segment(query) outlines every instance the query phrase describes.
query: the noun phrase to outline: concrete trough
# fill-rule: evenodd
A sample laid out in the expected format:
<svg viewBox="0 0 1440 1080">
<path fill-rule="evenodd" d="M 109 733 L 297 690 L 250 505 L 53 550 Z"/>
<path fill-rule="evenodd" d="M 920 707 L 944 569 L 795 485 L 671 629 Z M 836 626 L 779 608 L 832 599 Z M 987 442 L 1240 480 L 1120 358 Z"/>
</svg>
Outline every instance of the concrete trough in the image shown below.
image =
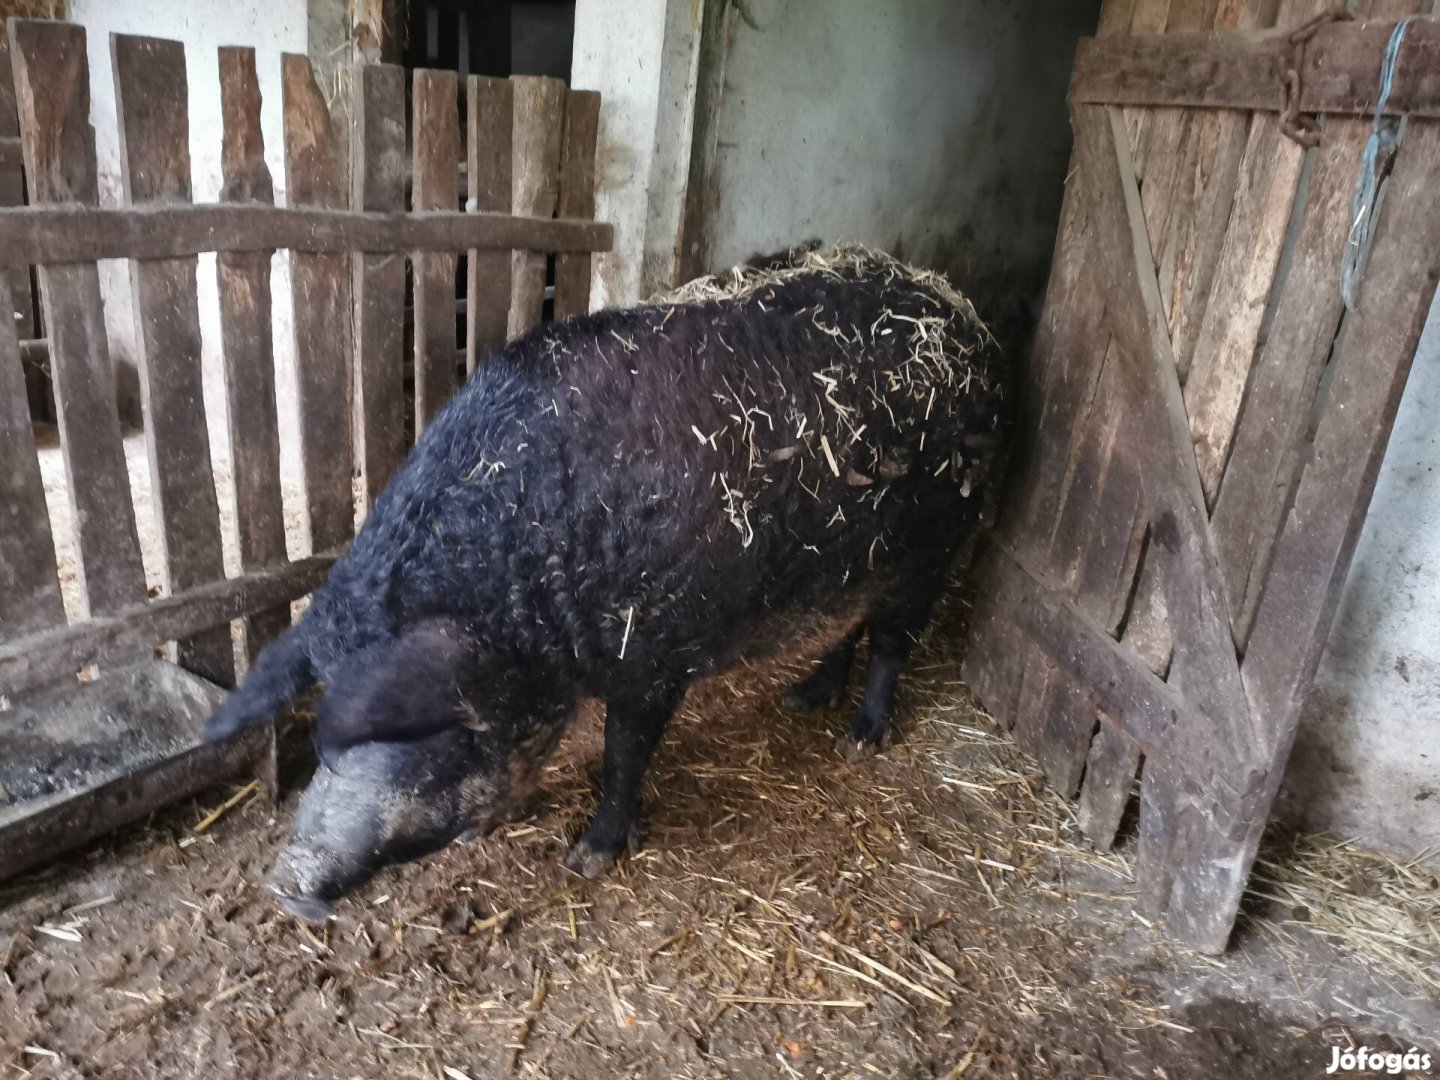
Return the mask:
<svg viewBox="0 0 1440 1080">
<path fill-rule="evenodd" d="M 257 766 L 266 780 L 274 780 L 274 734 L 270 726 L 250 730 L 223 744 L 205 744 L 200 735 L 205 721 L 224 698 L 224 690 L 168 661 L 149 660 L 105 672 L 93 682 L 50 690 L 28 698 L 0 714 L 0 879 L 18 874 L 109 831 L 142 818 L 152 810 L 190 795 L 248 766 Z"/>
</svg>

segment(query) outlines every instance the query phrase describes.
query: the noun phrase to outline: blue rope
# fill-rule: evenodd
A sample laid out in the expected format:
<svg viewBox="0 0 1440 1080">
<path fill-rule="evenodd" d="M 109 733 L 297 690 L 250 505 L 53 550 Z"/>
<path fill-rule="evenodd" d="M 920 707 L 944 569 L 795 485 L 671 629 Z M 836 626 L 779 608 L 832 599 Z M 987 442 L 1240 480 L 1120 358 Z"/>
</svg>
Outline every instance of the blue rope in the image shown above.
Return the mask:
<svg viewBox="0 0 1440 1080">
<path fill-rule="evenodd" d="M 1382 64 L 1379 95 L 1372 124 L 1372 131 L 1364 149 L 1361 172 L 1352 199 L 1351 227 L 1342 260 L 1341 277 L 1341 294 L 1347 309 L 1354 311 L 1363 260 L 1369 248 L 1375 224 L 1375 205 L 1380 175 L 1398 145 L 1399 119 L 1384 116 L 1392 90 L 1399 56 L 1408 27 L 1416 16 L 1410 16 L 1398 22 L 1389 40 Z"/>
</svg>

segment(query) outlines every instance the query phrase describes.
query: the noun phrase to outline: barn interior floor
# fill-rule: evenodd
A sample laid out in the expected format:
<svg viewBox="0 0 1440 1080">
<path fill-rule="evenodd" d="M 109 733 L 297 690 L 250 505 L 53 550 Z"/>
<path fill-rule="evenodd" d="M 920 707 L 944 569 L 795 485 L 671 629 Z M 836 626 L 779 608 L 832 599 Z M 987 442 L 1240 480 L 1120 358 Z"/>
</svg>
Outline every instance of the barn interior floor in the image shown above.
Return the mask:
<svg viewBox="0 0 1440 1080">
<path fill-rule="evenodd" d="M 1413 866 L 1377 885 L 1366 871 L 1284 867 L 1296 846 L 1272 842 L 1264 858 L 1275 881 L 1322 877 L 1325 911 L 1262 879 L 1229 955 L 1206 959 L 1176 947 L 1132 914 L 1128 856 L 1089 850 L 1064 802 L 972 703 L 958 677 L 963 602 L 950 596 L 902 691 L 900 739 L 878 759 L 845 765 L 832 742 L 842 713 L 793 716 L 777 707 L 778 688 L 799 669 L 791 659 L 697 686 L 652 772 L 647 846 L 606 880 L 585 883 L 559 863 L 594 800 L 600 729 L 586 714 L 547 773 L 538 815 L 422 863 L 385 872 L 317 930 L 284 916 L 257 884 L 281 840 L 308 762 L 303 711 L 285 726 L 280 807 L 240 782 L 177 807 L 37 875 L 0 885 L 0 1075 L 51 1077 L 471 1077 L 803 1077 L 1311 1077 L 1323 1075 L 1333 1045 L 1440 1049 L 1439 967 L 1414 931 L 1440 882 Z M 1347 894 L 1394 910 L 1394 930 L 1337 925 Z"/>
</svg>

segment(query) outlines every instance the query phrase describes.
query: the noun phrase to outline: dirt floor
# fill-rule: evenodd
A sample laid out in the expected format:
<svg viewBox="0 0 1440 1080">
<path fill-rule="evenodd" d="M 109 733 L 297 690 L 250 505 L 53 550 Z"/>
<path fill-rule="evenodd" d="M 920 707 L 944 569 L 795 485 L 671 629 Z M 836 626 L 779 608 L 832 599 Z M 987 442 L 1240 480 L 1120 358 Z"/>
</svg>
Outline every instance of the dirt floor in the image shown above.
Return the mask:
<svg viewBox="0 0 1440 1080">
<path fill-rule="evenodd" d="M 1233 951 L 1218 961 L 1180 951 L 1132 914 L 1128 856 L 1088 850 L 1066 805 L 969 699 L 957 673 L 963 605 L 952 596 L 902 689 L 901 738 L 877 760 L 847 766 L 834 748 L 845 715 L 792 716 L 777 707 L 777 689 L 800 670 L 792 660 L 713 681 L 693 691 L 652 772 L 647 846 L 608 879 L 588 884 L 559 863 L 594 803 L 600 728 L 585 716 L 547 773 L 543 810 L 529 820 L 376 879 L 317 932 L 284 915 L 258 884 L 282 838 L 308 763 L 303 714 L 288 725 L 280 806 L 241 783 L 176 808 L 36 876 L 0 885 L 0 1076 L 73 1077 L 581 1077 L 1185 1077 L 1322 1077 L 1333 1045 L 1440 1049 L 1440 935 L 1435 874 L 1311 839 L 1270 843 Z"/>
</svg>

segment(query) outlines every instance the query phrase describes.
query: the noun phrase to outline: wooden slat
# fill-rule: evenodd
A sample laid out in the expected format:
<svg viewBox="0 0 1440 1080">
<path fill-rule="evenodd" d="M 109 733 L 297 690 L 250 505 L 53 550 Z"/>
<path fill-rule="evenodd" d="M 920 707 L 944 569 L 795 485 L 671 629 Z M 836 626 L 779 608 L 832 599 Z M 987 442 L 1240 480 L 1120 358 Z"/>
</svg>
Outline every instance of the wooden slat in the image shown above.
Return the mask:
<svg viewBox="0 0 1440 1080">
<path fill-rule="evenodd" d="M 513 78 L 514 100 L 512 207 L 515 214 L 544 218 L 552 217 L 556 213 L 565 94 L 565 85 L 557 79 L 524 76 Z M 516 337 L 540 322 L 543 310 L 546 269 L 545 256 L 532 252 L 518 251 L 513 254 L 513 294 L 508 326 L 509 337 Z"/>
<path fill-rule="evenodd" d="M 1064 489 L 1064 477 L 1083 402 L 1091 395 L 1095 376 L 1109 340 L 1102 323 L 1103 301 L 1095 275 L 1089 272 L 1088 225 L 1081 179 L 1072 171 L 1066 184 L 1050 279 L 1030 362 L 1022 366 L 1021 409 L 1013 442 L 1016 448 L 1013 472 L 1022 481 L 1010 487 L 998 522 L 999 532 L 1024 558 L 1044 563 Z M 1015 625 L 1003 608 L 990 603 L 982 591 L 981 609 L 990 612 L 984 633 L 972 632 L 965 662 L 965 677 L 975 686 L 983 704 L 1008 728 L 1039 706 L 1045 685 L 1029 696 L 1022 692 L 1023 674 L 1040 668 L 1036 647 Z M 1127 33 L 1136 7 L 1135 0 L 1105 0 L 1099 34 Z"/>
<path fill-rule="evenodd" d="M 1245 30 L 1210 33 L 1176 33 L 1150 38 L 1111 37 L 1082 40 L 1077 52 L 1070 91 L 1072 103 L 1278 111 L 1284 106 L 1279 75 L 1290 66 L 1289 27 L 1272 32 Z M 1307 47 L 1301 71 L 1301 112 L 1371 116 L 1377 103 L 1381 61 L 1393 29 L 1393 22 L 1339 23 L 1321 28 Z M 1424 20 L 1409 27 L 1387 114 L 1440 117 L 1440 23 Z"/>
<path fill-rule="evenodd" d="M 64 621 L 55 554 L 29 410 L 16 333 L 10 318 L 0 318 L 0 638 L 11 638 L 45 630 Z M 0 313 L 8 313 L 12 301 L 8 283 L 0 276 Z"/>
<path fill-rule="evenodd" d="M 566 96 L 558 213 L 561 218 L 590 219 L 595 215 L 595 164 L 600 112 L 599 92 L 570 90 Z M 575 255 L 557 255 L 555 266 L 555 319 L 561 319 L 588 313 L 590 304 L 592 257 L 587 253 Z"/>
<path fill-rule="evenodd" d="M 211 582 L 184 593 L 131 605 L 89 620 L 0 643 L 0 694 L 8 695 L 58 680 L 89 664 L 103 664 L 130 657 L 163 641 L 191 636 L 241 617 L 247 612 L 268 610 L 310 593 L 324 580 L 335 558 L 332 552 L 237 577 Z"/>
<path fill-rule="evenodd" d="M 87 261 L 106 258 L 169 258 L 211 251 L 264 251 L 284 249 L 321 254 L 408 252 L 419 250 L 456 251 L 474 248 L 489 250 L 523 249 L 541 252 L 608 251 L 612 245 L 613 227 L 605 223 L 534 219 L 510 215 L 454 212 L 391 214 L 313 208 L 221 205 L 102 209 L 91 206 L 52 206 L 0 210 L 0 266 Z"/>
<path fill-rule="evenodd" d="M 448 252 L 416 252 L 412 258 L 414 269 L 414 337 L 415 429 L 417 438 L 457 389 L 457 355 L 456 257 Z M 416 70 L 413 77 L 413 160 L 412 202 L 415 210 L 456 210 L 459 202 L 459 155 L 458 76 L 453 72 Z"/>
<path fill-rule="evenodd" d="M 1350 229 L 1353 188 L 1371 126 L 1368 121 L 1335 117 L 1327 121 L 1307 186 L 1306 205 L 1284 283 L 1263 348 L 1259 354 L 1212 521 L 1239 645 L 1247 642 L 1269 561 L 1300 467 L 1311 417 L 1306 403 L 1314 400 L 1344 308 L 1339 290 L 1341 258 Z M 1416 11 L 1420 5 L 1410 0 L 1407 6 Z"/>
<path fill-rule="evenodd" d="M 1440 276 L 1440 175 L 1440 122 L 1412 122 L 1396 158 L 1358 299 L 1332 361 L 1333 375 L 1316 429 L 1311 454 L 1277 546 L 1245 660 L 1244 672 L 1273 745 L 1288 745 L 1296 717 L 1326 640 L 1422 328 Z"/>
<path fill-rule="evenodd" d="M 1212 506 L 1223 474 L 1266 307 L 1280 258 L 1305 157 L 1305 150 L 1282 132 L 1277 114 L 1261 114 L 1253 119 L 1240 168 L 1240 177 L 1220 251 L 1212 290 L 1188 368 L 1185 395 L 1204 491 Z M 1281 25 L 1303 25 L 1323 11 L 1326 0 L 1285 0 L 1281 7 Z"/>
<path fill-rule="evenodd" d="M 1209 721 L 1199 739 L 1206 754 L 1215 753 L 1217 761 L 1245 762 L 1253 750 L 1253 723 L 1239 676 L 1218 562 L 1209 537 L 1205 506 L 1182 400 L 1159 302 L 1128 144 L 1118 113 L 1096 106 L 1075 107 L 1076 155 L 1094 202 L 1093 218 L 1101 249 L 1110 253 L 1096 274 L 1105 279 L 1112 326 L 1131 373 L 1131 408 L 1137 437 L 1159 456 L 1144 473 L 1148 496 L 1161 515 L 1153 536 L 1165 559 L 1162 583 L 1172 622 L 1177 664 L 1184 660 L 1185 689 L 1197 711 Z"/>
<path fill-rule="evenodd" d="M 145 599 L 146 587 L 135 527 L 96 267 L 92 264 L 40 265 L 40 282 L 51 349 L 54 384 L 71 509 L 77 537 L 78 567 L 86 613 L 104 615 Z M 9 33 L 31 198 L 34 202 L 97 204 L 94 138 L 89 122 L 90 104 L 85 32 L 82 27 L 52 22 L 10 20 Z"/>
<path fill-rule="evenodd" d="M 291 255 L 297 383 L 299 392 L 301 457 L 304 466 L 312 551 L 326 550 L 345 542 L 353 531 L 351 402 L 352 313 L 350 289 L 350 260 L 345 256 L 295 252 Z M 287 53 L 282 60 L 288 198 L 293 205 L 339 208 L 347 201 L 341 153 L 328 108 L 306 57 Z"/>
<path fill-rule="evenodd" d="M 1090 745 L 1077 814 L 1078 823 L 1088 838 L 1102 850 L 1112 846 L 1132 793 L 1141 755 L 1139 744 L 1105 714 L 1099 717 L 1099 729 Z"/>
<path fill-rule="evenodd" d="M 1030 640 L 1039 646 L 1049 662 L 1060 668 L 1093 699 L 1094 703 L 1135 739 L 1163 752 L 1178 752 L 1187 745 L 1185 730 L 1195 710 L 1128 651 L 1119 648 L 1107 632 L 1048 582 L 1037 579 L 1009 553 L 997 546 L 984 560 L 979 579 L 996 610 L 1005 612 Z M 1027 712 L 1022 704 L 1017 713 Z"/>
<path fill-rule="evenodd" d="M 365 507 L 367 511 L 405 457 L 404 335 L 406 268 L 403 254 L 361 255 L 355 261 L 356 452 L 362 468 Z M 352 205 L 366 211 L 403 211 L 405 203 L 405 70 L 396 65 L 365 64 L 353 68 Z"/>
<path fill-rule="evenodd" d="M 1210 110 L 1193 115 L 1187 133 L 1186 158 L 1176 175 L 1166 236 L 1151 248 L 1160 250 L 1160 276 L 1165 285 L 1160 301 L 1169 321 L 1173 354 L 1183 382 L 1186 377 L 1209 303 L 1241 169 L 1251 118 L 1248 113 Z M 1215 19 L 1216 30 L 1251 31 L 1273 24 L 1275 10 L 1259 0 L 1222 0 Z"/>
<path fill-rule="evenodd" d="M 24 205 L 23 149 L 19 135 L 19 125 L 14 94 L 14 83 L 7 38 L 0 33 L 0 208 Z M 18 318 L 10 321 L 21 340 L 37 336 L 33 315 L 33 298 L 29 266 L 17 266 L 0 271 L 0 276 L 8 281 L 11 292 L 11 303 Z"/>
<path fill-rule="evenodd" d="M 513 86 L 509 79 L 473 76 L 467 80 L 467 150 L 468 208 L 473 211 L 509 213 L 512 203 Z M 466 356 L 468 373 L 472 374 L 489 353 L 505 345 L 512 291 L 512 252 L 471 249 L 467 256 Z"/>
<path fill-rule="evenodd" d="M 199 316 L 196 286 L 196 258 L 133 261 L 131 267 L 140 351 L 141 392 L 165 588 L 171 593 L 224 577 L 218 508 L 203 399 Z M 126 200 L 133 204 L 191 202 L 187 76 L 182 43 L 116 34 L 111 43 L 121 147 L 122 183 Z M 180 664 L 221 685 L 234 685 L 233 647 L 228 626 L 177 643 Z"/>
<path fill-rule="evenodd" d="M 251 571 L 283 563 L 287 557 L 281 481 L 272 330 L 271 251 L 222 252 L 217 255 L 217 275 L 234 493 L 241 569 Z M 273 204 L 273 179 L 265 160 L 263 135 L 260 124 L 261 100 L 253 49 L 228 47 L 218 50 L 223 124 L 221 201 L 229 203 Z M 289 604 L 250 613 L 244 618 L 245 650 L 250 661 L 290 623 Z"/>
</svg>

